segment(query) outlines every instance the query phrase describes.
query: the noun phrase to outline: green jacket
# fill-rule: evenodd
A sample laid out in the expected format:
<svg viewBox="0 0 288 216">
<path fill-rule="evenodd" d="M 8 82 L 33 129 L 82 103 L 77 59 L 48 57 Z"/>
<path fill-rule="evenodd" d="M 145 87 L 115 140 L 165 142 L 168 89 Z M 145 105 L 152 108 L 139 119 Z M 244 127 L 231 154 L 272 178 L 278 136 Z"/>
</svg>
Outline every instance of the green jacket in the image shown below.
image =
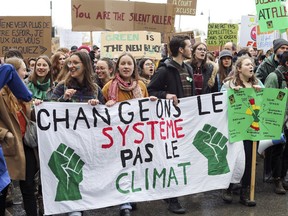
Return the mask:
<svg viewBox="0 0 288 216">
<path fill-rule="evenodd" d="M 268 75 L 269 74 L 274 71 L 278 67 L 279 63 L 278 62 L 274 60 L 275 54 L 274 54 L 270 56 L 269 57 L 264 59 L 264 60 L 259 66 L 256 71 L 256 77 L 261 80 L 262 83 L 265 83 L 265 80 Z"/>
<path fill-rule="evenodd" d="M 282 79 L 282 83 L 280 87 L 279 86 L 278 78 L 277 74 L 273 72 L 272 74 L 272 72 L 266 77 L 265 84 L 264 84 L 266 88 L 274 88 L 283 89 L 287 87 L 287 86 L 284 75 L 283 76 L 283 72 L 286 72 L 287 70 L 288 69 L 281 65 L 280 65 L 276 68 L 275 72 L 276 70 L 281 73 Z"/>
</svg>

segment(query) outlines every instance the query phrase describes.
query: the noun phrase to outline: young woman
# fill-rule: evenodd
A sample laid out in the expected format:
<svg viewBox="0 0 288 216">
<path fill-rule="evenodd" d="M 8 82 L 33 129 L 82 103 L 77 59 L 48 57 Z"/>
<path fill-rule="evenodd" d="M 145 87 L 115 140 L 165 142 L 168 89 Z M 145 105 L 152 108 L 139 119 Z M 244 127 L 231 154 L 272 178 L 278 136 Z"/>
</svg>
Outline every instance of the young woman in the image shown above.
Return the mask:
<svg viewBox="0 0 288 216">
<path fill-rule="evenodd" d="M 57 86 L 57 84 L 65 79 L 65 78 L 69 72 L 68 61 L 69 63 L 70 57 L 67 57 L 65 60 L 65 61 L 61 70 L 55 81 L 54 79 L 54 86 Z"/>
<path fill-rule="evenodd" d="M 111 80 L 104 86 L 102 90 L 104 96 L 106 100 L 106 104 L 108 107 L 112 106 L 118 102 L 119 102 L 135 98 L 139 98 L 148 97 L 148 92 L 145 85 L 139 78 L 136 62 L 132 55 L 129 53 L 123 53 L 118 59 L 116 63 L 115 78 Z M 130 212 L 132 209 L 131 203 L 125 203 L 120 206 L 120 216 L 130 216 Z"/>
<path fill-rule="evenodd" d="M 27 215 L 37 216 L 37 207 L 35 193 L 35 186 L 34 177 L 38 169 L 37 166 L 37 160 L 33 149 L 25 145 L 23 138 L 26 131 L 26 124 L 25 115 L 30 119 L 31 108 L 30 104 L 17 99 L 6 85 L 0 92 L 0 124 L 7 132 L 8 136 L 7 140 L 12 140 L 10 148 L 4 147 L 3 145 L 3 150 L 11 180 L 19 180 L 20 188 L 22 194 L 24 206 Z M 6 59 L 6 63 L 13 65 L 17 71 L 20 78 L 23 80 L 26 73 L 26 66 L 23 60 L 15 57 Z"/>
<path fill-rule="evenodd" d="M 207 47 L 205 43 L 199 42 L 193 45 L 192 55 L 192 59 L 190 63 L 193 69 L 193 79 L 195 87 L 195 94 L 197 95 L 210 93 L 219 91 L 218 90 L 218 86 L 216 74 L 217 72 L 217 68 L 215 72 L 216 73 L 213 73 L 214 69 L 213 65 L 211 63 L 207 62 Z"/>
<path fill-rule="evenodd" d="M 230 88 L 235 90 L 239 90 L 241 88 L 253 88 L 257 91 L 265 86 L 255 77 L 253 69 L 254 69 L 254 62 L 252 58 L 246 55 L 245 55 L 238 58 L 235 64 L 235 70 L 233 76 L 228 78 L 228 80 L 222 85 L 221 91 L 225 91 Z M 245 153 L 245 170 L 241 181 L 242 187 L 240 193 L 240 203 L 247 206 L 255 206 L 256 202 L 250 199 L 249 194 L 249 190 L 251 178 L 252 151 L 252 145 L 253 141 L 249 140 L 243 140 L 244 147 Z M 228 202 L 232 202 L 232 189 L 230 184 L 229 188 L 223 192 L 222 197 L 224 201 Z"/>
<path fill-rule="evenodd" d="M 98 60 L 96 64 L 96 81 L 100 88 L 103 88 L 105 84 L 109 82 L 112 78 L 114 75 L 114 62 L 108 58 L 103 58 L 99 60 Z"/>
<path fill-rule="evenodd" d="M 219 55 L 218 68 L 218 86 L 219 92 L 222 86 L 224 81 L 229 74 L 232 70 L 233 68 L 232 55 L 231 51 L 227 50 L 222 50 Z"/>
<path fill-rule="evenodd" d="M 60 72 L 64 65 L 65 60 L 66 58 L 64 53 L 60 52 L 57 52 L 52 56 L 51 61 L 51 69 L 53 77 L 53 81 L 55 81 L 57 78 Z"/>
<path fill-rule="evenodd" d="M 140 80 L 142 80 L 146 86 L 150 83 L 150 80 L 152 76 L 155 72 L 155 65 L 152 59 L 148 58 L 144 58 L 140 60 L 138 65 L 140 70 L 139 72 L 140 76 Z"/>
<path fill-rule="evenodd" d="M 34 71 L 31 75 L 28 80 L 29 80 L 27 86 L 31 91 L 33 94 L 33 98 L 39 99 L 42 100 L 49 100 L 50 95 L 47 95 L 47 93 L 53 86 L 53 82 L 51 68 L 51 63 L 48 57 L 46 56 L 39 56 L 36 60 Z"/>
</svg>

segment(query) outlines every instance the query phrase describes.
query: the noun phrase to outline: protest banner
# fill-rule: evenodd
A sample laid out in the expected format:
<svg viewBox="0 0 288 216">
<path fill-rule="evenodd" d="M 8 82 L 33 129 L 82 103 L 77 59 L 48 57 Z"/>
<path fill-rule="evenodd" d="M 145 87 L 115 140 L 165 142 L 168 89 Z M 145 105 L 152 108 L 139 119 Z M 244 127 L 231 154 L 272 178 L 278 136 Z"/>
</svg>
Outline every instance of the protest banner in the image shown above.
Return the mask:
<svg viewBox="0 0 288 216">
<path fill-rule="evenodd" d="M 128 52 L 132 54 L 136 59 L 140 58 L 147 57 L 155 59 L 161 59 L 161 34 L 156 32 L 139 31 L 135 31 L 129 32 L 101 32 L 101 57 L 117 58 L 124 52 Z"/>
<path fill-rule="evenodd" d="M 250 16 L 242 16 L 241 21 L 240 36 L 240 40 L 239 45 L 242 47 L 246 47 L 250 46 L 254 48 L 257 48 L 256 37 L 257 39 L 257 27 L 256 16 L 252 16 L 248 15 Z"/>
<path fill-rule="evenodd" d="M 224 43 L 231 42 L 237 44 L 238 36 L 238 24 L 218 23 L 210 23 L 209 22 L 208 27 L 207 46 L 222 46 L 226 44 Z"/>
<path fill-rule="evenodd" d="M 167 4 L 121 1 L 109 1 L 109 5 L 105 0 L 92 1 L 88 0 L 72 0 L 72 31 L 101 31 L 105 30 L 112 31 L 138 31 L 142 30 L 146 31 L 165 32 L 174 32 L 174 25 L 175 13 L 173 4 Z"/>
<path fill-rule="evenodd" d="M 261 0 L 257 0 L 255 1 L 256 5 L 257 17 L 261 32 L 265 32 L 273 30 L 280 30 L 288 28 L 288 18 L 287 13 L 286 0 L 277 1 Z"/>
<path fill-rule="evenodd" d="M 265 88 L 260 91 L 255 91 L 254 88 L 245 88 L 238 91 L 230 90 L 228 92 L 229 101 L 228 106 L 228 115 L 229 137 L 229 142 L 235 142 L 241 140 L 250 140 L 254 141 L 265 140 L 280 139 L 283 125 L 287 99 L 287 89 L 265 89 Z"/>
<path fill-rule="evenodd" d="M 229 184 L 239 182 L 243 174 L 245 157 L 242 143 L 228 143 L 227 93 L 215 93 L 185 98 L 181 98 L 178 107 L 174 106 L 172 100 L 162 100 L 152 101 L 148 98 L 130 100 L 118 103 L 111 107 L 100 105 L 94 107 L 87 104 L 77 103 L 45 102 L 36 107 L 41 175 L 45 211 L 48 215 L 74 211 L 79 211 L 117 205 L 126 202 L 136 202 L 154 200 L 191 194 L 218 189 L 227 188 Z"/>
<path fill-rule="evenodd" d="M 17 49 L 21 52 L 24 57 L 33 57 L 45 54 L 46 55 L 51 56 L 51 16 L 0 16 L 0 44 L 1 42 L 0 55 L 2 56 L 11 48 Z"/>
<path fill-rule="evenodd" d="M 260 32 L 260 28 L 258 24 L 257 29 L 257 49 L 261 49 L 265 52 L 273 47 L 273 40 L 274 40 L 280 37 L 280 36 L 279 32 L 275 30 L 276 31 L 270 31 L 263 33 Z"/>
<path fill-rule="evenodd" d="M 82 33 L 80 32 L 73 32 L 69 29 L 58 28 L 60 29 L 58 29 L 60 40 L 60 47 L 66 47 L 70 49 L 71 47 L 75 45 L 78 46 L 78 47 L 82 45 Z"/>
<path fill-rule="evenodd" d="M 176 6 L 175 10 L 175 14 L 178 15 L 190 15 L 195 16 L 196 14 L 196 10 L 197 0 L 168 0 L 167 3 L 170 3 L 175 5 Z"/>
<path fill-rule="evenodd" d="M 51 46 L 51 51 L 52 53 L 56 53 L 57 51 L 60 47 L 60 38 L 58 37 L 53 37 L 51 41 L 52 45 Z"/>
</svg>

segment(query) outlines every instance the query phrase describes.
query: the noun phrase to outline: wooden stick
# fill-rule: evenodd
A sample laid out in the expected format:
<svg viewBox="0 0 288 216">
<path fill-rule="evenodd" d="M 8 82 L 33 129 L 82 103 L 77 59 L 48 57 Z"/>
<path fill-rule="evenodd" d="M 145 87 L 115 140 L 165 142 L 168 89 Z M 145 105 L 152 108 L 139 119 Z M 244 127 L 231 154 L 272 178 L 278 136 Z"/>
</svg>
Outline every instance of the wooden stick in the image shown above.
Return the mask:
<svg viewBox="0 0 288 216">
<path fill-rule="evenodd" d="M 250 192 L 250 201 L 254 201 L 255 189 L 255 184 L 256 168 L 256 159 L 257 145 L 257 141 L 253 141 L 252 146 L 252 160 L 251 171 L 251 175 Z"/>
</svg>

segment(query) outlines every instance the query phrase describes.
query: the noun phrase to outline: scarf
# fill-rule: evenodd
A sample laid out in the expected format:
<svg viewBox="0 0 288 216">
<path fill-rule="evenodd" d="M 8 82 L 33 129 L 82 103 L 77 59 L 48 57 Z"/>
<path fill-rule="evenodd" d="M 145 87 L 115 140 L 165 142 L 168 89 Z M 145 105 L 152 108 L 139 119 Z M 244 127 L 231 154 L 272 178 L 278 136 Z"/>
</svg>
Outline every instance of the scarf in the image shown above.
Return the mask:
<svg viewBox="0 0 288 216">
<path fill-rule="evenodd" d="M 50 80 L 48 80 L 48 81 L 44 83 L 39 83 L 41 82 L 37 81 L 37 85 L 33 85 L 35 84 L 33 82 L 29 82 L 27 86 L 28 86 L 29 90 L 33 93 L 33 98 L 41 99 L 42 100 L 46 100 L 47 98 L 47 91 L 49 90 L 50 86 Z"/>
<path fill-rule="evenodd" d="M 113 100 L 118 102 L 118 93 L 119 89 L 125 91 L 132 91 L 133 97 L 134 98 L 142 98 L 143 96 L 140 88 L 137 81 L 136 80 L 132 80 L 131 83 L 128 83 L 121 79 L 121 78 L 119 75 L 119 73 L 116 73 L 114 80 L 112 82 L 108 92 L 108 98 L 109 100 Z"/>
</svg>

